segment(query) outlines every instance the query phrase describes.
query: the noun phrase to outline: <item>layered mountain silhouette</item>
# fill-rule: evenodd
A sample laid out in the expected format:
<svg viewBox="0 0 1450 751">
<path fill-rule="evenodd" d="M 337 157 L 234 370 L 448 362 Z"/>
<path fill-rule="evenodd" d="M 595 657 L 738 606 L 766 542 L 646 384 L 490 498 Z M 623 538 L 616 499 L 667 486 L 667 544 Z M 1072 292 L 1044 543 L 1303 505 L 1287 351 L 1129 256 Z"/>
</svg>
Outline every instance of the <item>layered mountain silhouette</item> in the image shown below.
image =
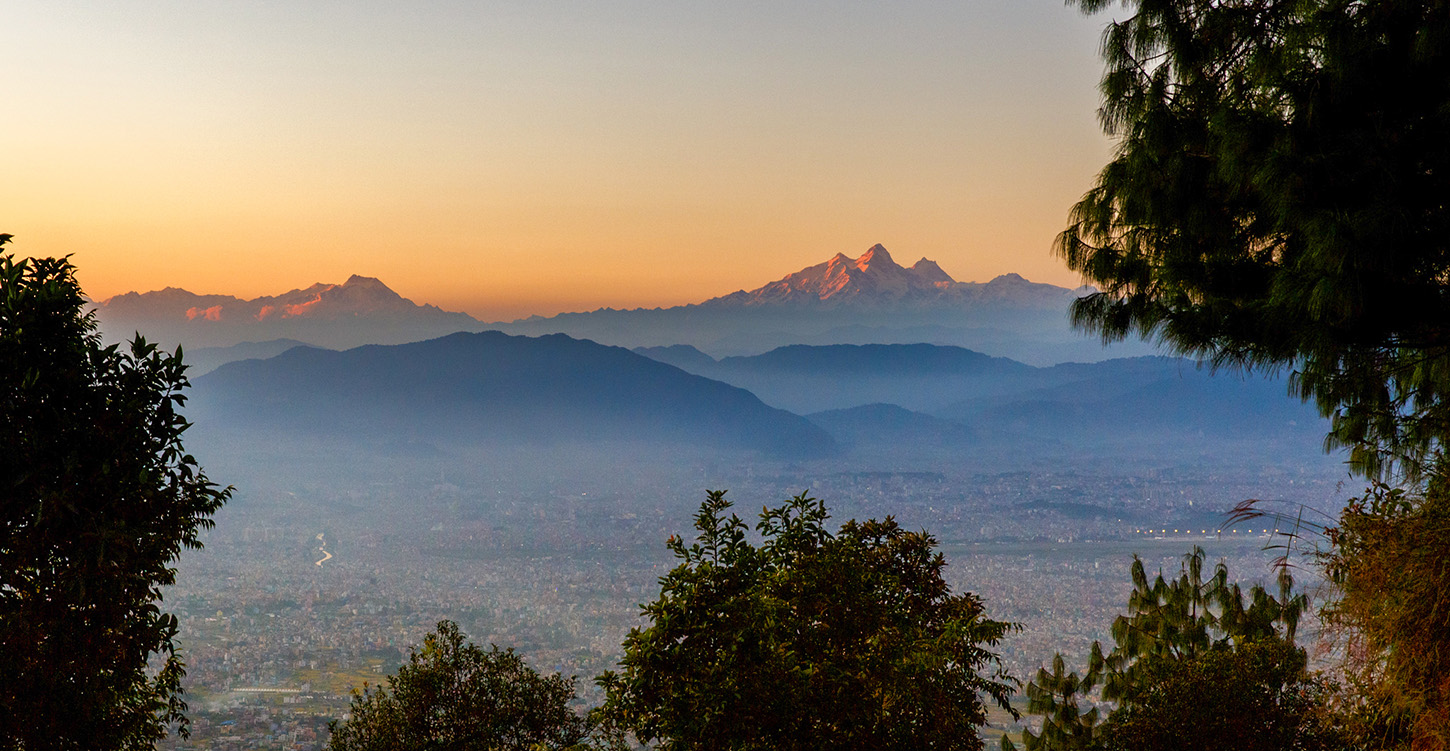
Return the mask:
<svg viewBox="0 0 1450 751">
<path fill-rule="evenodd" d="M 478 329 L 480 323 L 464 313 L 448 312 L 431 305 L 420 305 L 403 297 L 375 278 L 354 275 L 342 284 L 317 284 L 278 295 L 247 300 L 227 295 L 198 295 L 176 287 L 145 293 L 130 292 L 97 302 L 95 308 L 103 333 L 112 341 L 124 340 L 138 331 L 149 339 L 169 346 L 179 344 L 191 347 L 227 347 L 246 342 L 258 343 L 285 338 L 339 349 L 371 343 L 398 343 L 436 337 L 457 331 Z"/>
<path fill-rule="evenodd" d="M 225 347 L 208 347 L 192 348 L 184 350 L 184 361 L 188 367 L 188 376 L 194 378 L 212 371 L 223 364 L 242 360 L 271 358 L 293 348 L 301 346 L 313 346 L 297 340 L 284 338 L 269 340 L 262 342 L 245 342 Z"/>
<path fill-rule="evenodd" d="M 956 347 L 913 344 L 877 345 L 788 346 L 755 356 L 714 359 L 697 350 L 681 347 L 638 349 L 638 353 L 670 362 L 683 369 L 750 390 L 768 404 L 809 416 L 845 443 L 859 444 L 873 433 L 901 438 L 914 433 L 924 444 L 945 439 L 941 424 L 924 418 L 948 421 L 967 428 L 984 443 L 1004 435 L 1050 440 L 1097 441 L 1135 436 L 1157 441 L 1166 436 L 1259 436 L 1308 431 L 1322 437 L 1323 420 L 1314 408 L 1288 396 L 1284 378 L 1208 369 L 1185 359 L 1154 356 L 1037 367 Z"/>
<path fill-rule="evenodd" d="M 454 443 L 592 444 L 626 442 L 752 450 L 779 457 L 821 456 L 836 450 L 831 437 L 806 419 L 766 405 L 745 390 L 692 374 L 628 351 L 559 335 L 531 338 L 484 332 L 460 333 L 432 340 L 393 346 L 370 345 L 339 352 L 298 346 L 270 359 L 233 362 L 197 379 L 188 416 L 199 422 L 267 435 L 271 441 L 283 436 Z"/>
<path fill-rule="evenodd" d="M 1211 372 L 1179 358 L 1149 357 L 1037 367 L 960 348 L 921 344 L 792 346 L 749 357 L 716 358 L 685 346 L 630 351 L 558 334 L 532 338 L 483 331 L 400 345 L 369 345 L 339 352 L 299 346 L 273 357 L 228 363 L 195 380 L 187 412 L 215 451 L 229 454 L 266 448 L 282 464 L 303 447 L 318 462 L 356 450 L 394 458 L 464 455 L 471 450 L 527 452 L 546 447 L 611 456 L 631 445 L 664 462 L 684 449 L 747 451 L 766 457 L 791 460 L 839 456 L 856 466 L 923 466 L 970 457 L 994 467 L 1014 467 L 1055 457 L 1118 463 L 1132 457 L 1176 457 L 1200 462 L 1229 451 L 1316 460 L 1325 426 L 1313 408 L 1287 396 L 1284 379 Z"/>
<path fill-rule="evenodd" d="M 755 355 L 783 345 L 928 343 L 959 346 L 1036 365 L 1150 354 L 1151 347 L 1137 343 L 1117 344 L 1111 350 L 1068 326 L 1067 309 L 1072 300 L 1093 290 L 1033 283 L 1014 273 L 983 283 L 956 281 L 935 262 L 922 258 L 909 267 L 900 266 L 879 243 L 853 259 L 843 253 L 750 291 L 743 290 L 694 304 L 661 309 L 601 310 L 489 323 L 403 298 L 379 280 L 355 275 L 342 284 L 317 284 L 278 295 L 245 300 L 225 295 L 199 295 L 176 288 L 120 295 L 95 304 L 103 334 L 111 341 L 127 340 L 135 331 L 163 344 L 222 349 L 249 342 L 261 344 L 283 338 L 334 349 L 417 341 L 459 331 L 496 330 L 529 337 L 557 333 L 623 347 L 690 345 L 716 356 Z M 209 365 L 229 355 L 221 351 L 209 353 Z"/>
<path fill-rule="evenodd" d="M 1066 288 L 1031 282 L 1016 274 L 1005 274 L 985 283 L 957 282 L 934 261 L 923 258 L 907 268 L 897 263 L 879 243 L 853 259 L 843 253 L 753 290 L 743 290 L 695 304 L 664 309 L 600 310 L 487 324 L 491 328 L 519 334 L 563 333 L 626 347 L 654 347 L 687 344 L 716 356 L 751 355 L 786 345 L 929 343 L 958 346 L 1034 364 L 1103 360 L 1111 357 L 1150 354 L 1153 348 L 1137 343 L 1118 344 L 1111 349 L 1071 328 L 1067 316 L 1070 301 L 1093 291 L 1091 287 Z"/>
<path fill-rule="evenodd" d="M 729 357 L 717 360 L 697 350 L 680 347 L 639 349 L 635 351 L 675 365 L 685 370 L 746 388 L 769 403 L 801 414 L 851 408 L 874 403 L 886 403 L 925 412 L 943 409 L 965 399 L 1023 392 L 1045 383 L 1040 368 L 958 347 L 920 344 L 790 345 L 757 355 Z"/>
</svg>

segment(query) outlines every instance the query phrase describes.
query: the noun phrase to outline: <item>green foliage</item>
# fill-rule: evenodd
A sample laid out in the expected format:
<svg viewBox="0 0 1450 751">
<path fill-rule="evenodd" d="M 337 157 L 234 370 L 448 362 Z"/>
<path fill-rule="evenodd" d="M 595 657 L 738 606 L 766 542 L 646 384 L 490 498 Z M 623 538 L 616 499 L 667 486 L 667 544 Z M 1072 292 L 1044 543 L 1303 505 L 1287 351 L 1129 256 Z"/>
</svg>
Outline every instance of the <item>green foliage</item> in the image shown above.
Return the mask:
<svg viewBox="0 0 1450 751">
<path fill-rule="evenodd" d="M 588 734 L 588 721 L 567 707 L 575 695 L 575 679 L 557 675 L 542 677 L 511 650 L 501 651 L 495 646 L 486 651 L 466 641 L 454 623 L 444 620 L 426 637 L 421 649 L 413 649 L 408 663 L 389 679 L 387 688 L 374 687 L 354 696 L 349 721 L 329 724 L 332 733 L 328 748 L 332 751 L 388 751 L 399 749 L 478 751 L 523 751 L 527 749 L 562 749 L 579 743 Z"/>
<path fill-rule="evenodd" d="M 1123 702 L 1098 729 L 1097 749 L 1104 751 L 1183 751 L 1218 749 L 1226 751 L 1297 751 L 1341 749 L 1338 736 L 1318 722 L 1327 687 L 1305 676 L 1305 652 L 1280 638 L 1251 640 L 1229 649 L 1212 649 L 1188 660 L 1147 660 L 1132 693 L 1132 700 Z"/>
<path fill-rule="evenodd" d="M 711 491 L 696 517 L 697 540 L 690 545 L 673 536 L 668 544 L 680 563 L 661 580 L 660 598 L 642 608 L 651 625 L 631 631 L 624 644 L 623 671 L 599 678 L 608 695 L 604 711 L 607 722 L 663 749 L 981 749 L 976 730 L 986 723 L 985 696 L 1005 709 L 1014 685 L 990 649 L 1014 626 L 986 618 L 982 601 L 972 594 L 952 594 L 941 576 L 945 562 L 930 535 L 902 530 L 893 520 L 845 523 L 834 536 L 824 527 L 828 516 L 824 503 L 803 494 L 759 516 L 760 546 L 748 542 L 746 524 L 729 511 L 724 491 Z"/>
<path fill-rule="evenodd" d="M 1029 714 L 1042 716 L 1042 724 L 1037 735 L 1026 731 L 1023 737 L 1024 745 L 1030 750 L 1047 749 L 1076 751 L 1093 747 L 1101 717 L 1097 706 L 1084 706 L 1086 699 L 1101 679 L 1104 660 L 1100 644 L 1095 642 L 1092 648 L 1090 668 L 1084 676 L 1067 671 L 1061 654 L 1054 655 L 1051 674 L 1042 667 L 1026 687 Z M 1008 736 L 1002 738 L 1002 749 L 1009 751 L 1015 747 Z"/>
<path fill-rule="evenodd" d="M 1450 601 L 1446 594 L 1450 589 L 1450 482 L 1443 474 L 1431 482 L 1423 498 L 1377 483 L 1360 498 L 1353 499 L 1341 515 L 1339 527 L 1327 531 L 1331 545 L 1324 555 L 1325 569 L 1339 590 L 1339 598 L 1324 611 L 1327 622 L 1345 634 L 1350 679 L 1357 693 L 1351 727 L 1366 748 L 1450 749 Z"/>
<path fill-rule="evenodd" d="M 138 336 L 126 350 L 102 346 L 68 259 L 18 259 L 0 255 L 0 448 L 0 677 L 0 748 L 150 748 L 172 722 L 187 731 L 179 682 L 184 672 L 174 641 L 178 621 L 160 610 L 161 588 L 174 582 L 172 563 L 184 548 L 199 548 L 198 533 L 230 494 L 211 483 L 182 445 L 185 375 L 180 353 L 164 354 Z"/>
<path fill-rule="evenodd" d="M 1068 264 L 1104 290 L 1075 304 L 1074 320 L 1112 340 L 1135 332 L 1220 364 L 1294 368 L 1296 393 L 1334 418 L 1328 446 L 1350 446 L 1351 465 L 1373 477 L 1407 482 L 1410 492 L 1379 485 L 1345 512 L 1323 560 L 1341 589 L 1341 598 L 1325 615 L 1346 631 L 1358 741 L 1373 747 L 1450 748 L 1450 668 L 1444 658 L 1450 625 L 1443 602 L 1450 541 L 1441 527 L 1450 415 L 1450 116 L 1450 3 L 1344 0 L 1127 0 L 1132 16 L 1111 26 L 1104 40 L 1103 125 L 1120 140 L 1117 153 L 1075 209 L 1057 248 Z M 1076 0 L 1086 12 L 1105 8 L 1110 0 Z"/>
<path fill-rule="evenodd" d="M 1104 37 L 1103 126 L 1120 141 L 1115 156 L 1074 210 L 1057 248 L 1068 264 L 1103 290 L 1074 304 L 1074 321 L 1112 340 L 1134 333 L 1159 339 L 1180 353 L 1245 367 L 1294 367 L 1296 392 L 1334 418 L 1329 444 L 1350 446 L 1352 464 L 1369 474 L 1402 473 L 1413 479 L 1436 460 L 1450 427 L 1450 138 L 1450 2 L 1363 2 L 1356 0 L 1125 0 L 1133 15 L 1111 25 Z M 1089 13 L 1112 5 L 1111 0 L 1072 0 Z"/>
<path fill-rule="evenodd" d="M 1022 740 L 1028 751 L 1062 751 L 1082 749 L 1318 749 L 1332 739 L 1318 719 L 1323 687 L 1305 672 L 1306 654 L 1293 644 L 1297 623 L 1308 601 L 1304 595 L 1294 595 L 1287 570 L 1281 571 L 1278 598 L 1255 585 L 1246 596 L 1238 584 L 1230 584 L 1226 567 L 1220 563 L 1206 580 L 1203 574 L 1204 552 L 1198 548 L 1185 559 L 1179 576 L 1169 581 L 1161 573 L 1150 582 L 1140 560 L 1134 557 L 1128 612 L 1113 621 L 1114 649 L 1105 654 L 1100 643 L 1094 642 L 1086 672 L 1067 673 L 1061 654 L 1055 656 L 1051 673 L 1042 668 L 1027 687 L 1029 713 L 1043 717 L 1039 732 L 1025 731 Z M 1094 696 L 1112 710 L 1104 717 Z M 1004 738 L 1003 749 L 1016 748 L 1009 738 Z"/>
</svg>

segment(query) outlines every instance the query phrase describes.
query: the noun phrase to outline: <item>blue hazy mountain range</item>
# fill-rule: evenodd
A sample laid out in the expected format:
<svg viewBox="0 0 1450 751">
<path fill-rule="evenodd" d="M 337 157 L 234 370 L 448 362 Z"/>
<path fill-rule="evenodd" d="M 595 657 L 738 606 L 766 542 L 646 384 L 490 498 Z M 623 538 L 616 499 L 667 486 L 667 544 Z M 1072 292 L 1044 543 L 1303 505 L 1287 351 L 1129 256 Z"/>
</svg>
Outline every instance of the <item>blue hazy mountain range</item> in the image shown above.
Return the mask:
<svg viewBox="0 0 1450 751">
<path fill-rule="evenodd" d="M 299 340 L 283 338 L 257 342 L 243 342 L 225 347 L 210 347 L 188 348 L 183 350 L 184 360 L 188 367 L 188 374 L 193 378 L 209 373 L 224 364 L 241 360 L 264 359 L 274 357 L 299 346 L 312 346 Z"/>
<path fill-rule="evenodd" d="M 818 456 L 836 451 L 834 442 L 824 430 L 795 414 L 767 406 L 748 391 L 696 375 L 625 350 L 560 335 L 531 338 L 486 332 L 459 334 L 403 345 L 368 345 L 340 352 L 299 346 L 272 358 L 231 362 L 195 380 L 189 418 L 232 429 L 302 437 L 408 440 L 443 444 L 493 442 L 523 444 L 642 442 L 753 450 L 776 456 Z"/>
<path fill-rule="evenodd" d="M 1037 367 L 960 348 L 924 344 L 792 346 L 750 357 L 715 359 L 691 348 L 673 347 L 636 352 L 560 335 L 527 338 L 484 331 L 401 345 L 371 345 L 343 351 L 298 347 L 271 358 L 233 362 L 197 379 L 188 416 L 200 423 L 269 436 L 268 440 L 403 441 L 416 447 L 497 442 L 536 445 L 629 443 L 745 450 L 784 459 L 829 456 L 873 446 L 923 454 L 967 448 L 1012 452 L 1047 443 L 1098 446 L 1202 444 L 1222 439 L 1272 441 L 1288 436 L 1306 447 L 1325 429 L 1315 410 L 1286 395 L 1284 379 L 1211 372 L 1179 358 L 1148 357 Z"/>
<path fill-rule="evenodd" d="M 768 404 L 811 417 L 846 444 L 859 443 L 875 429 L 878 435 L 914 433 L 927 443 L 944 440 L 961 444 L 966 435 L 943 430 L 940 420 L 968 428 L 980 443 L 1000 443 L 1005 447 L 1016 439 L 1093 441 L 1152 440 L 1323 435 L 1326 426 L 1314 407 L 1289 396 L 1283 375 L 1248 374 L 1231 370 L 1216 372 L 1186 359 L 1152 356 L 1038 367 L 957 347 L 915 344 L 877 345 L 787 346 L 756 356 L 715 359 L 690 347 L 639 348 L 636 352 L 751 391 Z M 897 411 L 884 410 L 880 405 L 892 405 L 920 416 L 914 423 Z"/>
</svg>

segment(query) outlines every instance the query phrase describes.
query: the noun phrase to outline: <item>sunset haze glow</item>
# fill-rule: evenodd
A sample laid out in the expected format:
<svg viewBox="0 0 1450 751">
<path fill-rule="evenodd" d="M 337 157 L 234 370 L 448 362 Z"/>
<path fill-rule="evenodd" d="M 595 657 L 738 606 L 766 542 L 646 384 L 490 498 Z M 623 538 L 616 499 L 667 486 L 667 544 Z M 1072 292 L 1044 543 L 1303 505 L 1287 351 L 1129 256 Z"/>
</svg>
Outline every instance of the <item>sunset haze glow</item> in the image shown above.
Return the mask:
<svg viewBox="0 0 1450 751">
<path fill-rule="evenodd" d="M 1052 239 L 1111 151 L 1096 122 L 1099 39 L 1106 17 L 1085 17 L 1057 0 L 881 3 L 435 2 L 403 6 L 387 3 L 59 2 L 7 8 L 6 148 L 2 231 L 16 234 L 14 249 L 28 255 L 73 254 L 83 286 L 93 298 L 172 286 L 250 298 L 360 274 L 379 278 L 410 299 L 492 320 L 601 307 L 670 306 L 752 288 L 842 252 L 854 257 L 879 242 L 902 258 L 930 257 L 957 280 L 984 281 L 1008 272 L 1068 287 L 1081 283 L 1051 252 Z"/>
</svg>

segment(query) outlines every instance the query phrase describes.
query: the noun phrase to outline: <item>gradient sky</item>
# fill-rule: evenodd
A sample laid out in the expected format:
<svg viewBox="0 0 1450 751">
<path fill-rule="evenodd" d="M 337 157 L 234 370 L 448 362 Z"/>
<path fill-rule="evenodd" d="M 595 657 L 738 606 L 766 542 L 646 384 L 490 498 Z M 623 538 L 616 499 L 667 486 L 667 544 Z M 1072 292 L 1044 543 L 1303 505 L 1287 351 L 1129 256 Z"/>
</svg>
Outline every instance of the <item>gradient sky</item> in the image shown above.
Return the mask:
<svg viewBox="0 0 1450 751">
<path fill-rule="evenodd" d="M 361 274 L 379 277 L 403 295 L 491 320 L 595 307 L 671 306 L 754 287 L 841 252 L 854 256 L 880 241 L 904 264 L 929 256 L 960 281 L 983 281 L 1012 270 L 1034 280 L 1074 286 L 1080 281 L 1051 254 L 1051 241 L 1112 150 L 1096 123 L 1099 39 L 1107 16 L 1087 17 L 1055 0 L 903 0 L 891 3 L 549 1 L 388 3 L 365 1 L 6 2 L 0 1 L 6 146 L 0 159 L 0 231 L 16 234 L 14 249 L 28 255 L 73 254 L 83 286 L 94 298 L 171 286 L 251 297 Z"/>
</svg>

